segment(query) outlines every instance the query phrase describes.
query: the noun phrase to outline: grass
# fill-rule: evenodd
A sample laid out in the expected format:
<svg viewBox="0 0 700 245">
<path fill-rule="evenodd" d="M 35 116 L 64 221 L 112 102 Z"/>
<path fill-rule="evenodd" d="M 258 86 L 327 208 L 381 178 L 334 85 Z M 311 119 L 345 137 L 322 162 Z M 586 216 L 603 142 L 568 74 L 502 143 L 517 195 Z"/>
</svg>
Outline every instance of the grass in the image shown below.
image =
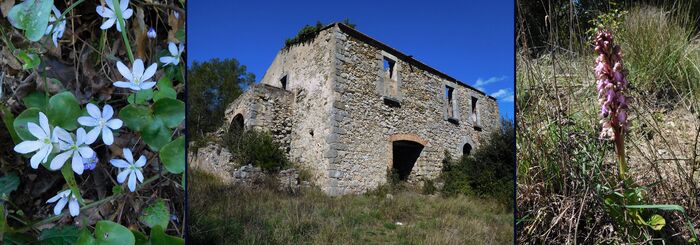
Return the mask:
<svg viewBox="0 0 700 245">
<path fill-rule="evenodd" d="M 252 190 L 225 183 L 211 175 L 196 169 L 190 169 L 189 178 L 190 241 L 195 244 L 393 244 L 513 244 L 513 213 L 495 201 L 459 196 L 448 198 L 435 195 L 422 195 L 413 190 L 384 187 L 372 193 L 337 197 L 329 197 L 317 189 L 307 189 L 298 194 L 281 193 L 270 188 Z"/>
<path fill-rule="evenodd" d="M 607 186 L 618 192 L 622 190 L 618 181 L 613 143 L 599 140 L 599 109 L 592 68 L 595 57 L 592 50 L 576 53 L 551 52 L 536 58 L 527 57 L 524 50 L 520 50 L 516 60 L 517 98 L 516 111 L 517 133 L 517 229 L 519 243 L 619 243 L 663 241 L 671 243 L 686 243 L 690 238 L 690 232 L 681 213 L 661 210 L 652 210 L 666 219 L 666 227 L 657 231 L 617 221 L 606 203 Z M 697 184 L 700 123 L 698 119 L 697 81 L 700 77 L 697 33 L 692 27 L 686 13 L 679 10 L 665 11 L 652 7 L 639 6 L 631 8 L 622 24 L 624 31 L 616 34 L 616 42 L 621 45 L 625 64 L 628 69 L 631 126 L 626 145 L 630 175 L 635 183 L 647 189 L 642 193 L 647 204 L 678 204 L 685 208 L 694 225 L 700 224 L 700 209 L 696 201 L 699 188 Z M 552 38 L 551 50 L 559 50 L 556 38 Z"/>
</svg>

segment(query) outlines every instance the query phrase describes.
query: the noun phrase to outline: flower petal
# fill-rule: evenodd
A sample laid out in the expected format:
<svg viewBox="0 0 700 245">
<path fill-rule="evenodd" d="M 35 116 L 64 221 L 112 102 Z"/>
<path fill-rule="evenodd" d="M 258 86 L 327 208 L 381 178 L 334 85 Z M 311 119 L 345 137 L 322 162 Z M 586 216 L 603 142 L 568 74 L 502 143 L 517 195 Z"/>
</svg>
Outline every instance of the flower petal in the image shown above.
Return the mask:
<svg viewBox="0 0 700 245">
<path fill-rule="evenodd" d="M 39 112 L 39 123 L 42 129 L 46 134 L 46 135 L 50 135 L 51 131 L 49 124 L 48 119 L 44 113 L 43 112 Z"/>
<path fill-rule="evenodd" d="M 143 183 L 143 179 L 144 179 L 142 172 L 138 170 L 134 170 L 133 172 L 135 173 L 137 178 L 140 183 Z"/>
<path fill-rule="evenodd" d="M 114 130 L 116 130 L 122 127 L 123 125 L 123 121 L 119 119 L 112 119 L 106 122 L 106 126 Z"/>
<path fill-rule="evenodd" d="M 66 191 L 61 191 L 63 192 L 59 192 L 59 193 L 48 200 L 47 201 L 46 203 L 52 203 L 58 201 L 62 196 L 63 198 L 63 193 Z"/>
<path fill-rule="evenodd" d="M 79 146 L 84 144 L 85 143 L 86 135 L 85 129 L 81 128 L 78 128 L 76 132 L 76 145 L 78 145 Z"/>
<path fill-rule="evenodd" d="M 126 178 L 131 171 L 127 169 L 122 171 L 117 175 L 117 179 L 118 183 L 123 183 L 126 179 Z"/>
<path fill-rule="evenodd" d="M 104 6 L 97 6 L 96 8 L 96 12 L 102 17 L 106 18 L 110 18 L 114 16 L 114 13 L 111 9 L 103 7 Z"/>
<path fill-rule="evenodd" d="M 73 171 L 79 175 L 82 175 L 84 168 L 83 162 L 81 156 L 80 156 L 78 151 L 73 151 L 72 159 L 72 163 L 71 168 L 72 166 Z"/>
<path fill-rule="evenodd" d="M 53 157 L 55 158 L 51 161 L 50 165 L 50 169 L 53 170 L 57 170 L 61 168 L 66 161 L 71 155 L 72 152 L 68 151 L 57 155 L 57 156 Z"/>
<path fill-rule="evenodd" d="M 93 157 L 96 153 L 90 147 L 86 146 L 81 146 L 83 147 L 78 148 L 79 153 L 82 158 L 89 158 Z"/>
<path fill-rule="evenodd" d="M 134 193 L 136 186 L 136 180 L 135 175 L 132 170 L 132 172 L 133 173 L 129 174 L 128 182 L 128 186 L 132 193 L 133 191 Z"/>
<path fill-rule="evenodd" d="M 79 208 L 79 204 L 76 198 L 70 198 L 69 207 L 69 211 L 71 215 L 71 216 L 75 217 L 78 216 L 80 210 Z"/>
<path fill-rule="evenodd" d="M 105 145 L 112 145 L 112 144 L 114 140 L 112 132 L 108 127 L 103 127 L 102 130 L 102 139 Z"/>
<path fill-rule="evenodd" d="M 40 140 L 47 137 L 47 136 L 43 129 L 36 124 L 32 122 L 29 122 L 28 125 L 28 129 L 31 134 L 35 137 Z"/>
<path fill-rule="evenodd" d="M 112 84 L 116 87 L 125 88 L 131 88 L 132 84 L 133 83 L 129 82 L 117 81 Z"/>
<path fill-rule="evenodd" d="M 160 62 L 163 63 L 163 66 L 174 63 L 176 58 L 169 56 L 164 56 L 160 58 Z"/>
<path fill-rule="evenodd" d="M 125 161 L 121 159 L 113 159 L 111 160 L 110 161 L 111 165 L 112 165 L 117 168 L 127 168 L 131 165 Z"/>
<path fill-rule="evenodd" d="M 133 164 L 138 167 L 143 167 L 147 162 L 147 160 L 144 155 L 140 156 L 138 160 Z"/>
<path fill-rule="evenodd" d="M 67 202 L 67 198 L 63 197 L 62 197 L 58 202 L 54 208 L 54 210 L 53 210 L 55 215 L 60 215 L 62 210 L 65 206 Z"/>
<path fill-rule="evenodd" d="M 124 148 L 123 150 L 123 154 L 125 159 L 129 164 L 133 164 L 134 162 L 133 156 L 131 150 L 128 148 Z"/>
<path fill-rule="evenodd" d="M 178 54 L 178 49 L 174 42 L 169 42 L 168 47 L 168 49 L 171 55 L 173 56 L 177 56 Z"/>
<path fill-rule="evenodd" d="M 109 119 L 113 117 L 114 111 L 111 105 L 107 104 L 103 107 L 102 115 L 102 119 L 108 120 Z"/>
<path fill-rule="evenodd" d="M 101 113 L 99 107 L 91 103 L 89 103 L 86 105 L 86 109 L 88 113 L 92 118 L 99 119 L 101 118 Z"/>
<path fill-rule="evenodd" d="M 120 3 L 120 10 L 124 11 L 125 10 L 127 9 L 129 4 L 129 0 L 121 0 Z"/>
<path fill-rule="evenodd" d="M 131 81 L 133 80 L 133 76 L 131 71 L 130 71 L 126 65 L 125 65 L 120 61 L 118 61 L 117 64 L 117 68 L 121 75 L 127 80 Z"/>
<path fill-rule="evenodd" d="M 150 79 L 155 73 L 157 69 L 157 64 L 155 63 L 153 63 L 146 69 L 141 78 L 141 81 L 145 81 Z"/>
<path fill-rule="evenodd" d="M 51 149 L 50 145 L 43 147 L 38 151 L 38 152 L 34 154 L 30 160 L 30 164 L 33 169 L 37 169 L 39 164 L 46 158 L 47 154 L 49 154 Z"/>
<path fill-rule="evenodd" d="M 115 24 L 115 18 L 110 18 L 103 22 L 102 25 L 99 27 L 103 30 L 109 29 L 111 27 Z"/>
<path fill-rule="evenodd" d="M 149 89 L 154 87 L 156 84 L 156 82 L 143 82 L 142 84 L 141 82 L 140 88 L 146 90 L 144 89 Z"/>
<path fill-rule="evenodd" d="M 89 131 L 86 137 L 86 144 L 91 144 L 95 142 L 99 135 L 101 131 L 101 128 L 99 127 L 95 127 Z"/>
<path fill-rule="evenodd" d="M 14 151 L 15 151 L 21 154 L 25 154 L 39 150 L 43 144 L 42 142 L 38 141 L 24 141 L 14 147 Z"/>
<path fill-rule="evenodd" d="M 60 141 L 62 141 L 66 143 L 72 144 L 73 142 L 72 138 L 69 133 L 65 130 L 57 126 L 56 126 L 53 133 L 55 137 L 56 138 Z"/>
<path fill-rule="evenodd" d="M 133 78 L 141 80 L 142 76 L 144 72 L 144 64 L 142 60 L 140 59 L 136 59 L 132 67 L 132 74 Z"/>
<path fill-rule="evenodd" d="M 131 9 L 127 9 L 122 12 L 122 17 L 124 20 L 128 19 L 132 16 L 133 12 L 133 10 Z"/>
<path fill-rule="evenodd" d="M 95 118 L 87 116 L 82 116 L 78 118 L 78 123 L 83 126 L 93 127 L 98 125 L 99 124 L 97 120 Z"/>
</svg>

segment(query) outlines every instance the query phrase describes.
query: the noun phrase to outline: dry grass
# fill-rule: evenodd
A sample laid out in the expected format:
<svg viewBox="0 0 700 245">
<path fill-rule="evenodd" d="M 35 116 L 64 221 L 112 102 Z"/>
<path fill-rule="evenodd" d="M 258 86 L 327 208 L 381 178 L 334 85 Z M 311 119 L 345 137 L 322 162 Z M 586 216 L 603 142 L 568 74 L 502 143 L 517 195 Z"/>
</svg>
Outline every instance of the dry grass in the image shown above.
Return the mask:
<svg viewBox="0 0 700 245">
<path fill-rule="evenodd" d="M 255 191 L 224 183 L 213 176 L 195 169 L 190 169 L 189 178 L 190 242 L 196 244 L 402 244 L 513 244 L 513 215 L 506 208 L 494 201 L 462 196 L 447 198 L 419 194 L 412 190 L 394 191 L 390 199 L 388 188 L 382 188 L 373 193 L 338 197 L 330 197 L 315 189 L 306 190 L 296 195 L 265 189 Z"/>
</svg>

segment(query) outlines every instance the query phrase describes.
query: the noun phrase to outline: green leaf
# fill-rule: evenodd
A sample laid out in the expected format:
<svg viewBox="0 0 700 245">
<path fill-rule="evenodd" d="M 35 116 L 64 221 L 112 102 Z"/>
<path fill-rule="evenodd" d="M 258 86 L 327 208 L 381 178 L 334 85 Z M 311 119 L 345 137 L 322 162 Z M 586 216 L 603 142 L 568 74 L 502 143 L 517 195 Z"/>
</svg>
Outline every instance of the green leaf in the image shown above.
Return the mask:
<svg viewBox="0 0 700 245">
<path fill-rule="evenodd" d="M 14 130 L 16 131 L 19 138 L 23 140 L 37 140 L 29 131 L 27 126 L 30 121 L 38 125 L 39 125 L 39 114 L 40 110 L 37 108 L 29 108 L 24 111 L 18 115 L 15 119 L 13 123 Z"/>
<path fill-rule="evenodd" d="M 46 110 L 48 101 L 47 96 L 45 93 L 34 91 L 28 95 L 23 98 L 22 100 L 27 108 L 29 108 L 33 107 L 38 108 L 43 111 L 44 110 Z"/>
<path fill-rule="evenodd" d="M 135 243 L 135 238 L 131 231 L 125 227 L 117 223 L 111 221 L 105 220 L 101 220 L 96 223 L 95 232 L 96 240 L 97 244 L 106 245 L 133 244 Z"/>
<path fill-rule="evenodd" d="M 39 55 L 30 51 L 22 50 L 18 50 L 17 57 L 23 63 L 22 67 L 24 70 L 28 70 L 36 68 L 40 65 L 41 61 Z"/>
<path fill-rule="evenodd" d="M 77 245 L 91 245 L 95 244 L 95 239 L 91 233 L 87 229 L 83 228 L 84 229 L 81 229 L 79 236 L 76 242 Z"/>
<path fill-rule="evenodd" d="M 145 224 L 149 227 L 152 228 L 156 226 L 167 227 L 169 222 L 170 214 L 168 208 L 163 199 L 158 199 L 143 210 L 143 214 L 140 216 L 139 220 Z"/>
<path fill-rule="evenodd" d="M 18 176 L 13 172 L 1 177 L 0 178 L 0 197 L 7 195 L 9 196 L 11 192 L 16 190 L 20 184 L 20 180 Z"/>
<path fill-rule="evenodd" d="M 145 102 L 150 100 L 154 97 L 154 93 L 152 89 L 147 89 L 145 90 L 140 90 L 135 93 L 130 94 L 127 99 L 127 101 L 131 104 L 145 104 Z"/>
<path fill-rule="evenodd" d="M 4 234 L 8 227 L 7 228 L 6 222 L 5 207 L 4 202 L 0 202 L 0 237 L 1 239 L 4 235 Z"/>
<path fill-rule="evenodd" d="M 0 113 L 2 113 L 2 120 L 6 129 L 8 130 L 12 139 L 15 144 L 19 144 L 21 141 L 14 126 L 13 126 L 15 119 L 14 115 L 12 113 L 9 108 L 5 107 L 4 105 L 0 103 Z"/>
<path fill-rule="evenodd" d="M 171 236 L 166 234 L 161 226 L 155 226 L 155 227 L 151 229 L 151 244 L 154 245 L 179 245 L 184 244 L 184 240 L 182 238 Z"/>
<path fill-rule="evenodd" d="M 150 242 L 148 238 L 145 234 L 136 230 L 131 230 L 132 234 L 134 235 L 135 239 L 136 240 L 135 245 L 150 245 Z"/>
<path fill-rule="evenodd" d="M 51 97 L 49 100 L 47 117 L 48 117 L 50 124 L 61 127 L 64 129 L 69 131 L 77 129 L 77 119 L 81 113 L 80 105 L 74 95 L 70 92 L 66 91 L 66 92 L 59 93 Z"/>
<path fill-rule="evenodd" d="M 42 230 L 37 240 L 42 244 L 74 244 L 79 237 L 79 230 L 76 226 L 68 225 L 63 225 L 65 226 L 60 226 Z"/>
<path fill-rule="evenodd" d="M 175 35 L 178 40 L 182 42 L 186 41 L 185 40 L 185 30 L 181 28 L 181 29 L 178 30 Z"/>
<path fill-rule="evenodd" d="M 143 130 L 141 135 L 145 143 L 147 143 L 153 151 L 158 152 L 162 147 L 170 142 L 172 131 L 166 127 L 160 118 L 156 118 L 150 122 Z"/>
<path fill-rule="evenodd" d="M 662 216 L 658 215 L 654 214 L 656 215 L 651 216 L 649 220 L 646 223 L 654 230 L 658 231 L 662 229 L 665 225 L 666 224 L 665 220 Z"/>
<path fill-rule="evenodd" d="M 25 36 L 31 41 L 36 42 L 44 35 L 48 25 L 49 17 L 53 3 L 53 0 L 27 0 L 12 7 L 8 14 L 8 18 L 11 24 L 18 29 L 25 30 Z"/>
<path fill-rule="evenodd" d="M 185 118 L 185 103 L 181 101 L 176 99 L 166 98 L 162 98 L 155 103 L 153 107 L 154 116 L 163 120 L 165 126 L 169 128 L 174 128 L 178 126 Z"/>
<path fill-rule="evenodd" d="M 177 174 L 184 172 L 185 168 L 185 140 L 184 136 L 181 136 L 164 146 L 161 150 L 159 154 L 160 159 L 166 168 L 170 173 Z"/>
<path fill-rule="evenodd" d="M 176 99 L 177 95 L 177 93 L 173 87 L 172 82 L 169 77 L 170 76 L 162 76 L 160 80 L 159 80 L 157 84 L 158 90 L 153 97 L 154 101 L 158 101 L 163 98 L 167 98 Z"/>
<path fill-rule="evenodd" d="M 125 125 L 129 128 L 135 131 L 140 132 L 149 124 L 153 121 L 153 117 L 148 107 L 137 105 L 130 104 L 121 109 L 119 113 L 119 118 L 124 121 Z"/>
<path fill-rule="evenodd" d="M 120 185 L 116 185 L 112 187 L 112 195 L 116 195 L 122 193 L 123 189 L 124 188 Z"/>
</svg>

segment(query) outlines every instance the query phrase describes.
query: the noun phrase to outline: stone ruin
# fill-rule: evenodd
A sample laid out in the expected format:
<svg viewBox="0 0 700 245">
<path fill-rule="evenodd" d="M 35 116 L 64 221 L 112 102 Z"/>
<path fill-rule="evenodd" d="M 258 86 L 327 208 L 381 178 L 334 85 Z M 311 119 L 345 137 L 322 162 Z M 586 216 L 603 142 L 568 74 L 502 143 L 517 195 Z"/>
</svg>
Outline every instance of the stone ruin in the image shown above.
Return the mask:
<svg viewBox="0 0 700 245">
<path fill-rule="evenodd" d="M 365 192 L 388 182 L 393 175 L 404 181 L 416 183 L 437 178 L 441 173 L 445 150 L 454 158 L 467 155 L 487 139 L 489 134 L 499 128 L 500 118 L 496 99 L 368 36 L 342 23 L 334 23 L 321 29 L 314 38 L 280 50 L 259 84 L 254 85 L 227 107 L 225 126 L 220 131 L 236 128 L 265 130 L 271 133 L 275 141 L 281 144 L 291 161 L 311 171 L 311 181 L 329 195 L 339 195 Z"/>
</svg>

